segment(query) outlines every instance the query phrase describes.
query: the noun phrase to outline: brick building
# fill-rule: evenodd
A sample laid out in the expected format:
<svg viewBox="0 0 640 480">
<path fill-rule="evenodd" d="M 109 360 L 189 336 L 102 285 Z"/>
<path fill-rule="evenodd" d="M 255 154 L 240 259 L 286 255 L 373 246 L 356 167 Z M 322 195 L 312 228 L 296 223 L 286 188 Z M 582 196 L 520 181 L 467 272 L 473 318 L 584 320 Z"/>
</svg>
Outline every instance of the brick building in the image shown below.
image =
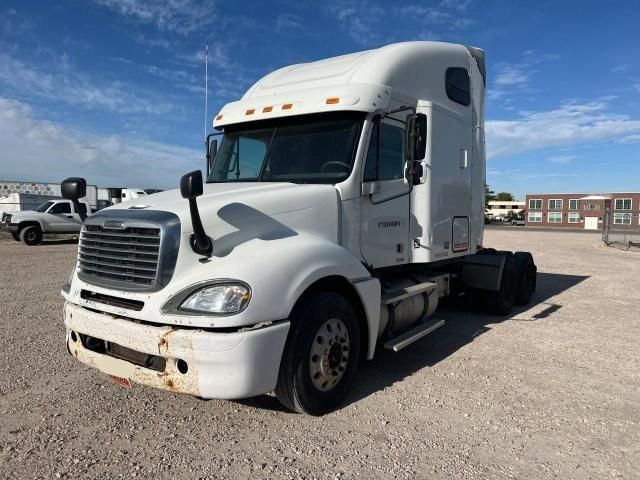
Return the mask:
<svg viewBox="0 0 640 480">
<path fill-rule="evenodd" d="M 526 211 L 525 220 L 527 226 L 538 226 L 576 228 L 596 230 L 602 230 L 604 226 L 606 209 L 611 209 L 611 225 L 636 225 L 640 220 L 640 192 L 633 193 L 600 193 L 596 194 L 582 193 L 526 194 Z"/>
</svg>

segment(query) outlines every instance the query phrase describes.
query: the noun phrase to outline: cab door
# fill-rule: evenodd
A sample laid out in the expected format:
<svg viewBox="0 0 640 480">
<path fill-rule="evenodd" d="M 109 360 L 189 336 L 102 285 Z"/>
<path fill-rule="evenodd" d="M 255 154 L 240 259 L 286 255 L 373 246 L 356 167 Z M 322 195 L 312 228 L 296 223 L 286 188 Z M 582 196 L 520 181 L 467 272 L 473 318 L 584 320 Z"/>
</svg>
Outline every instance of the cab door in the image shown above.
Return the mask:
<svg viewBox="0 0 640 480">
<path fill-rule="evenodd" d="M 365 262 L 372 267 L 377 268 L 407 263 L 409 259 L 410 186 L 404 180 L 405 157 L 404 152 L 404 123 L 390 119 L 374 124 L 371 134 L 363 176 L 361 203 L 361 224 L 360 249 Z"/>
<path fill-rule="evenodd" d="M 47 212 L 45 221 L 48 223 L 49 229 L 55 232 L 72 232 L 77 230 L 76 221 L 72 212 L 72 206 L 70 202 L 58 202 L 51 207 Z"/>
</svg>

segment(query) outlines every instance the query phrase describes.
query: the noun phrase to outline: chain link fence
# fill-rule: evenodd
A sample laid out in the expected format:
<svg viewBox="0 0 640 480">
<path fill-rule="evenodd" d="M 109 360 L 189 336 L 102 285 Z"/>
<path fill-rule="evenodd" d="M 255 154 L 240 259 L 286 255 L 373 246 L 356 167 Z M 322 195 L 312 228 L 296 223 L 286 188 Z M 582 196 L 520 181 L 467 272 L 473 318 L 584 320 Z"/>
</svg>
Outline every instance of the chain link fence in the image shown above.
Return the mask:
<svg viewBox="0 0 640 480">
<path fill-rule="evenodd" d="M 605 219 L 603 233 L 603 240 L 606 245 L 627 249 L 640 249 L 640 213 L 613 211 L 609 208 L 605 211 Z"/>
</svg>

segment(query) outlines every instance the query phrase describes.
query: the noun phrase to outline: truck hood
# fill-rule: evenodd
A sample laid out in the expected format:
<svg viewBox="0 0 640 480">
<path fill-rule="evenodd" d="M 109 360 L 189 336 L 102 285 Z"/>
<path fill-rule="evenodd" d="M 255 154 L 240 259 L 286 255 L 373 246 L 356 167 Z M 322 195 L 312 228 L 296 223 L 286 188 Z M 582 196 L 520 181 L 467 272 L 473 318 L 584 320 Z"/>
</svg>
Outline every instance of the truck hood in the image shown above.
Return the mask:
<svg viewBox="0 0 640 480">
<path fill-rule="evenodd" d="M 197 202 L 205 231 L 216 241 L 225 236 L 263 238 L 278 238 L 303 232 L 337 240 L 338 204 L 338 193 L 333 185 L 315 185 L 284 183 L 226 183 L 204 184 L 203 195 L 197 198 Z M 127 217 L 127 210 L 156 210 L 172 212 L 180 218 L 182 235 L 193 233 L 188 201 L 181 196 L 180 191 L 176 189 L 131 200 L 106 209 L 113 213 L 122 211 L 122 219 Z M 327 230 L 328 224 L 334 227 Z"/>
</svg>

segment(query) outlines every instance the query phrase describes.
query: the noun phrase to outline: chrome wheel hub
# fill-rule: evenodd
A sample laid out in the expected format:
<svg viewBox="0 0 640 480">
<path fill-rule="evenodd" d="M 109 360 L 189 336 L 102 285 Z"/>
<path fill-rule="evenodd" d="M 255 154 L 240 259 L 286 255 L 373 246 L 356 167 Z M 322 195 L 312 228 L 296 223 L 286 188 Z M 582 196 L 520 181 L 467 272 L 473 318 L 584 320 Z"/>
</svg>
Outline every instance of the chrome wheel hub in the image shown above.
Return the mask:
<svg viewBox="0 0 640 480">
<path fill-rule="evenodd" d="M 334 388 L 340 381 L 346 371 L 349 358 L 350 348 L 350 344 L 348 332 L 345 324 L 340 319 L 329 319 L 319 329 L 316 334 L 311 348 L 309 360 L 310 374 L 313 385 L 320 391 L 328 391 Z"/>
</svg>

